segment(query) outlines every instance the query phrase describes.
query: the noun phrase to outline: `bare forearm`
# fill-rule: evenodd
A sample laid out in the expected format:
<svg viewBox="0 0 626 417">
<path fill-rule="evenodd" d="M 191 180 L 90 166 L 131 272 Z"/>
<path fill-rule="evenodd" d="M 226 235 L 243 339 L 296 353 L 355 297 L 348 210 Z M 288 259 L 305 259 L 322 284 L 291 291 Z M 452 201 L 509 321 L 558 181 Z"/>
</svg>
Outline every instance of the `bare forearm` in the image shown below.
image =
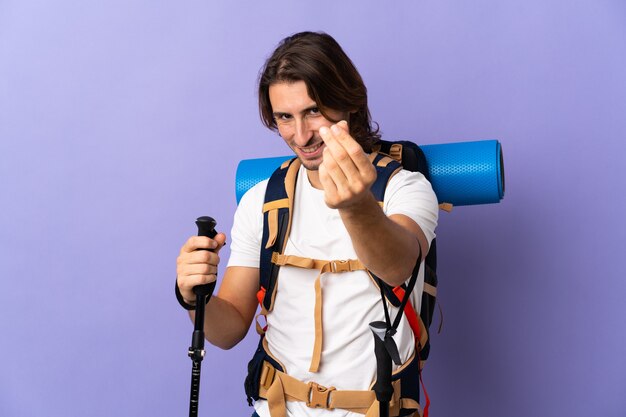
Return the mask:
<svg viewBox="0 0 626 417">
<path fill-rule="evenodd" d="M 416 235 L 385 215 L 373 196 L 363 201 L 358 207 L 347 209 L 339 209 L 342 220 L 349 234 L 358 257 L 367 267 L 371 271 L 390 285 L 397 286 L 404 282 L 411 274 L 419 253 L 419 240 Z"/>
<path fill-rule="evenodd" d="M 204 330 L 206 339 L 212 344 L 223 349 L 229 349 L 233 347 L 243 339 L 247 333 L 249 325 L 235 307 L 231 303 L 216 296 L 213 296 L 205 307 Z M 192 323 L 195 318 L 195 309 L 189 312 Z"/>
</svg>

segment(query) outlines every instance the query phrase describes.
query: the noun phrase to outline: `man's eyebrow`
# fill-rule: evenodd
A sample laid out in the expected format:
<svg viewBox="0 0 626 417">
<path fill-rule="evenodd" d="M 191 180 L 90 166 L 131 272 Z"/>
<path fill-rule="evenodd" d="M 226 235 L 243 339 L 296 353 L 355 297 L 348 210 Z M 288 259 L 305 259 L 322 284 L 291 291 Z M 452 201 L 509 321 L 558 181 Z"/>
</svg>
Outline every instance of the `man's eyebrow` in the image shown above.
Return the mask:
<svg viewBox="0 0 626 417">
<path fill-rule="evenodd" d="M 314 104 L 306 108 L 302 111 L 302 113 L 306 113 L 314 109 L 318 109 L 318 105 L 316 104 Z"/>
<path fill-rule="evenodd" d="M 313 104 L 303 109 L 300 113 L 305 114 L 303 113 L 307 113 L 310 111 L 314 109 L 318 109 L 318 105 L 317 104 Z M 288 112 L 283 112 L 277 111 L 272 113 L 273 116 L 292 115 Z"/>
</svg>

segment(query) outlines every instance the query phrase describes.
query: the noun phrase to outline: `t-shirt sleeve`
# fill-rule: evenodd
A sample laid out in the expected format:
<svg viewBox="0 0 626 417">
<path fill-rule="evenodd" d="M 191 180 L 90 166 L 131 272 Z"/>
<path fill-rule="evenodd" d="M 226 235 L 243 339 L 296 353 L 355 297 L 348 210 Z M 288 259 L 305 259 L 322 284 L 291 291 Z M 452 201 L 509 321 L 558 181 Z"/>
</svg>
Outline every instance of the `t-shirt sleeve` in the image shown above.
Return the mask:
<svg viewBox="0 0 626 417">
<path fill-rule="evenodd" d="M 429 245 L 434 238 L 438 219 L 438 201 L 430 183 L 421 173 L 401 170 L 391 178 L 387 187 L 384 200 L 384 210 L 386 215 L 400 214 L 405 215 L 414 220 L 420 227 L 428 240 Z"/>
<path fill-rule="evenodd" d="M 262 210 L 265 193 L 267 186 L 268 180 L 264 180 L 251 188 L 243 195 L 235 213 L 233 224 L 231 231 L 231 240 L 230 257 L 228 262 L 228 266 L 259 267 L 260 248 L 263 230 L 263 219 Z"/>
</svg>

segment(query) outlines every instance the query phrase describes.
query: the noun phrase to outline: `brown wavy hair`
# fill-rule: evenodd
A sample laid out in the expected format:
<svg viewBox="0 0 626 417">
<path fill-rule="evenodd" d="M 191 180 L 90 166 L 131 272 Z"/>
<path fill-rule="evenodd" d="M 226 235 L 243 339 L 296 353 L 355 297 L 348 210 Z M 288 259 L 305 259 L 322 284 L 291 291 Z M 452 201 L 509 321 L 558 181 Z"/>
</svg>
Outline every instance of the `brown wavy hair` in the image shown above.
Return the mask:
<svg viewBox="0 0 626 417">
<path fill-rule="evenodd" d="M 366 152 L 371 152 L 372 145 L 380 139 L 378 124 L 373 129 L 367 102 L 367 90 L 360 75 L 353 63 L 333 37 L 323 32 L 300 32 L 283 39 L 273 53 L 267 60 L 260 73 L 259 80 L 259 110 L 263 124 L 272 130 L 277 130 L 269 95 L 269 87 L 274 83 L 304 81 L 309 95 L 316 103 L 321 113 L 328 119 L 334 121 L 327 116 L 326 109 L 350 113 L 349 122 L 350 133 Z"/>
</svg>

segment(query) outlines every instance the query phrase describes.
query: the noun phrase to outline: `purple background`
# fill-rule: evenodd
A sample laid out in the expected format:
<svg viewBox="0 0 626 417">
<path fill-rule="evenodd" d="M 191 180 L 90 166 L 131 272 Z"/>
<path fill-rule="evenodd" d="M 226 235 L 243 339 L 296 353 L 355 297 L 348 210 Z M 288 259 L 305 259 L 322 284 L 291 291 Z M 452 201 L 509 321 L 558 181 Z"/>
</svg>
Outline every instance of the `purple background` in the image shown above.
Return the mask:
<svg viewBox="0 0 626 417">
<path fill-rule="evenodd" d="M 337 38 L 359 68 L 369 88 L 372 113 L 387 139 L 411 139 L 423 144 L 497 138 L 504 144 L 507 192 L 502 204 L 458 208 L 439 217 L 440 300 L 445 315 L 444 332 L 433 337 L 433 351 L 425 375 L 433 416 L 626 416 L 626 287 L 624 259 L 626 193 L 623 178 L 626 131 L 626 2 L 619 0 L 442 1 L 240 2 L 117 0 L 107 2 L 6 0 L 0 2 L 0 275 L 0 416 L 187 416 L 191 362 L 186 355 L 193 327 L 173 297 L 175 259 L 182 243 L 195 232 L 194 218 L 206 214 L 216 216 L 221 230 L 229 232 L 235 207 L 234 176 L 239 159 L 287 154 L 280 138 L 260 125 L 255 98 L 256 75 L 265 58 L 282 37 L 300 30 L 325 30 Z M 257 339 L 253 329 L 243 343 L 227 353 L 211 346 L 203 366 L 201 415 L 249 416 L 243 389 L 244 368 Z"/>
</svg>

